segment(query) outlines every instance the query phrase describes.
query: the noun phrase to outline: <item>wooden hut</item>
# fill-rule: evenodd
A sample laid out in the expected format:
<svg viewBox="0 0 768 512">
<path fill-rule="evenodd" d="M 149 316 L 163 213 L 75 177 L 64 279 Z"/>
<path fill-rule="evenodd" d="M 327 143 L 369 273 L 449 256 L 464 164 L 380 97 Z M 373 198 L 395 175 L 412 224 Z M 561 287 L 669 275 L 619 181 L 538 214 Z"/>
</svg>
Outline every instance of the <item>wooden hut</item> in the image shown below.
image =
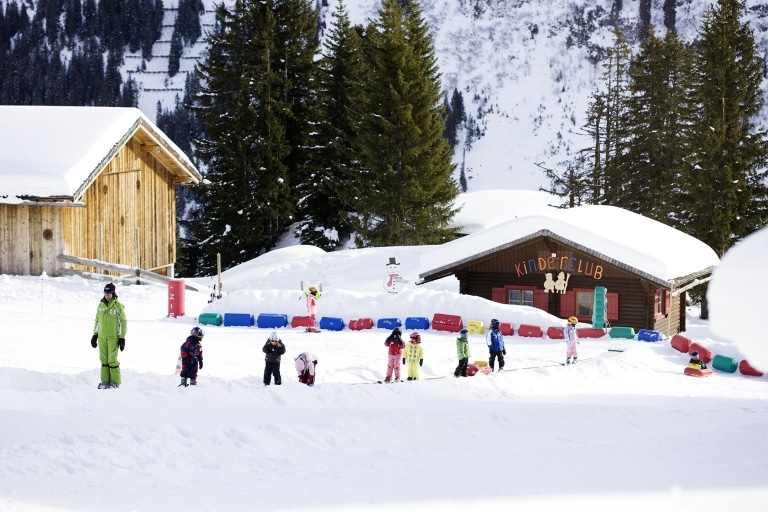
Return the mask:
<svg viewBox="0 0 768 512">
<path fill-rule="evenodd" d="M 497 302 L 538 308 L 560 318 L 575 316 L 582 322 L 593 323 L 600 316 L 599 328 L 618 326 L 657 331 L 670 335 L 685 330 L 686 290 L 709 279 L 719 259 L 712 249 L 699 240 L 656 221 L 622 209 L 608 206 L 583 206 L 571 209 L 554 209 L 510 220 L 447 243 L 422 258 L 422 268 L 428 268 L 419 275 L 422 283 L 453 275 L 458 279 L 461 293 L 479 296 Z"/>
<path fill-rule="evenodd" d="M 17 106 L 0 106 L 0 274 L 29 275 L 58 275 L 72 269 L 83 271 L 98 270 L 92 266 L 70 263 L 79 260 L 97 260 L 115 265 L 145 269 L 172 277 L 172 267 L 176 259 L 176 186 L 200 183 L 201 175 L 189 159 L 173 142 L 136 108 Z"/>
</svg>

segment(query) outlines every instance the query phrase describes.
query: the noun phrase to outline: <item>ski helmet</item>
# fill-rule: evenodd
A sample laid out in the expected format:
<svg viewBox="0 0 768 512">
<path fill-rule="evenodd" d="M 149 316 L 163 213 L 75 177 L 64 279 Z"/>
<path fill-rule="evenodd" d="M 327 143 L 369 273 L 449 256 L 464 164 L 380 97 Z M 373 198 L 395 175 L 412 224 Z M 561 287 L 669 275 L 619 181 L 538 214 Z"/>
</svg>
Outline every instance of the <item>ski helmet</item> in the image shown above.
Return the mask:
<svg viewBox="0 0 768 512">
<path fill-rule="evenodd" d="M 490 324 L 491 328 L 497 329 L 499 327 L 500 323 L 498 319 L 494 318 L 492 320 L 491 318 Z"/>
<path fill-rule="evenodd" d="M 114 294 L 116 289 L 114 284 L 112 283 L 107 283 L 104 288 L 104 292 L 105 294 L 108 293 Z"/>
<path fill-rule="evenodd" d="M 462 328 L 460 331 L 460 335 L 465 338 L 468 333 L 468 330 L 466 328 Z"/>
<path fill-rule="evenodd" d="M 410 338 L 413 343 L 420 343 L 420 334 L 416 331 L 415 331 L 410 334 Z"/>
<path fill-rule="evenodd" d="M 578 323 L 578 318 L 574 316 L 570 316 L 568 319 L 568 323 L 573 324 L 575 324 L 574 325 Z"/>
<path fill-rule="evenodd" d="M 398 336 L 398 337 L 402 335 L 402 332 L 400 328 L 399 327 L 395 327 L 392 332 L 393 337 L 394 336 Z"/>
<path fill-rule="evenodd" d="M 195 328 L 192 328 L 190 333 L 193 337 L 194 336 L 201 338 L 204 337 L 204 331 L 199 327 L 194 327 Z"/>
<path fill-rule="evenodd" d="M 314 286 L 310 286 L 309 289 L 310 292 L 316 292 L 318 291 L 316 287 Z"/>
<path fill-rule="evenodd" d="M 269 341 L 278 341 L 279 339 L 278 335 L 277 335 L 276 331 L 272 331 L 272 332 L 269 337 Z"/>
</svg>

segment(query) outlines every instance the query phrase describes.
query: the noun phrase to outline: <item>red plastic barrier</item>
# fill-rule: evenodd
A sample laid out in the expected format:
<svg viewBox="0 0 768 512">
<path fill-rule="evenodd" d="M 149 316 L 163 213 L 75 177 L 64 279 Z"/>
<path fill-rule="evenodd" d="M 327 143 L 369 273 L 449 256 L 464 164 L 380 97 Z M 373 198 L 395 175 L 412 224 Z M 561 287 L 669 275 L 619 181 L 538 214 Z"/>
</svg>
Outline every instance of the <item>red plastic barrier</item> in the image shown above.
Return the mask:
<svg viewBox="0 0 768 512">
<path fill-rule="evenodd" d="M 684 370 L 684 374 L 689 376 L 702 377 L 709 377 L 713 372 L 709 369 L 697 369 L 686 367 Z"/>
<path fill-rule="evenodd" d="M 698 352 L 698 357 L 703 363 L 708 364 L 713 360 L 713 354 L 711 350 L 697 343 L 692 343 L 689 348 L 688 355 L 695 351 Z"/>
<path fill-rule="evenodd" d="M 577 333 L 580 338 L 602 338 L 606 334 L 605 330 L 601 329 L 591 328 L 577 328 Z"/>
<path fill-rule="evenodd" d="M 547 334 L 548 338 L 553 339 L 564 339 L 564 328 L 560 327 L 549 327 L 547 330 Z"/>
<path fill-rule="evenodd" d="M 459 332 L 463 327 L 463 321 L 461 317 L 457 315 L 452 315 L 435 313 L 432 320 L 432 329 L 438 331 Z"/>
<path fill-rule="evenodd" d="M 764 375 L 764 373 L 756 369 L 749 364 L 747 360 L 741 360 L 738 367 L 740 373 L 744 375 L 751 376 L 755 376 L 760 377 Z"/>
<path fill-rule="evenodd" d="M 525 324 L 521 324 L 518 330 L 518 336 L 529 337 L 543 337 L 543 331 L 541 327 L 532 325 Z"/>
<path fill-rule="evenodd" d="M 309 316 L 293 316 L 291 322 L 291 326 L 295 328 L 296 327 L 308 327 L 309 325 Z"/>
<path fill-rule="evenodd" d="M 670 343 L 672 347 L 680 352 L 684 353 L 688 353 L 692 343 L 691 339 L 679 334 L 677 334 L 672 337 Z"/>
<path fill-rule="evenodd" d="M 510 336 L 514 335 L 514 328 L 511 322 L 501 322 L 500 325 L 499 329 L 502 335 L 505 336 Z"/>
<path fill-rule="evenodd" d="M 360 318 L 362 319 L 350 320 L 349 325 L 350 330 L 358 330 L 369 329 L 373 328 L 374 323 L 371 318 Z"/>
</svg>

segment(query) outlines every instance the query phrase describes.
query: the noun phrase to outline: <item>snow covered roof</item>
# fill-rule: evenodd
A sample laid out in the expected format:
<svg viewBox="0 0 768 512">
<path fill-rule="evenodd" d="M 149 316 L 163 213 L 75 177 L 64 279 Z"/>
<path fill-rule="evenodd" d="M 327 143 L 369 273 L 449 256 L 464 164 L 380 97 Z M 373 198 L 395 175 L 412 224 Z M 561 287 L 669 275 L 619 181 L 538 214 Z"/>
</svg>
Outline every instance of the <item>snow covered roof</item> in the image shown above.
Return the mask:
<svg viewBox="0 0 768 512">
<path fill-rule="evenodd" d="M 444 244 L 421 257 L 422 281 L 438 278 L 451 273 L 451 269 L 541 236 L 548 236 L 666 286 L 671 286 L 697 274 L 711 272 L 719 262 L 719 258 L 711 248 L 696 238 L 649 218 L 617 207 L 597 205 L 591 205 L 567 209 L 540 209 L 531 213 Z"/>
<path fill-rule="evenodd" d="M 202 176 L 185 154 L 137 108 L 47 106 L 0 106 L 0 203 L 21 203 L 28 199 L 66 200 L 77 201 L 114 155 L 131 137 L 140 132 L 147 144 L 155 145 L 158 151 L 152 153 L 175 173 L 181 174 L 184 182 L 198 183 Z"/>
<path fill-rule="evenodd" d="M 502 190 L 497 189 L 463 193 L 459 195 L 455 202 L 455 206 L 461 208 L 451 223 L 451 227 L 457 227 L 460 234 L 466 235 L 480 231 L 503 222 L 538 212 L 547 212 L 560 205 L 563 201 L 559 196 L 542 191 L 524 190 Z"/>
</svg>

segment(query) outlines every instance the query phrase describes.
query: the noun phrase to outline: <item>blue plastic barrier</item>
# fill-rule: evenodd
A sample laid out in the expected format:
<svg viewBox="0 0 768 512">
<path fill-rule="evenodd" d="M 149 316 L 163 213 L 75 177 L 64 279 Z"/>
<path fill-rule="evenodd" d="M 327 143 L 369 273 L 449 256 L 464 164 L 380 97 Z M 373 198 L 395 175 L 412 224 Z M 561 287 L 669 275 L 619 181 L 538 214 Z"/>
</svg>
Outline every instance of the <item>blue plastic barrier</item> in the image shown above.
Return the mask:
<svg viewBox="0 0 768 512">
<path fill-rule="evenodd" d="M 396 327 L 401 327 L 403 322 L 398 318 L 381 318 L 383 319 L 378 319 L 377 324 L 377 328 L 384 329 L 393 329 Z"/>
<path fill-rule="evenodd" d="M 256 322 L 257 327 L 262 328 L 275 328 L 286 327 L 288 324 L 288 319 L 287 315 L 283 314 L 272 314 L 262 313 L 258 315 Z"/>
<path fill-rule="evenodd" d="M 429 329 L 430 322 L 428 318 L 424 317 L 409 317 L 405 319 L 405 329 L 410 330 L 415 330 L 419 329 L 424 330 Z"/>
<path fill-rule="evenodd" d="M 640 329 L 637 334 L 638 341 L 655 342 L 663 340 L 663 335 L 657 331 L 645 329 Z"/>
<path fill-rule="evenodd" d="M 320 329 L 338 331 L 344 330 L 345 324 L 344 319 L 333 317 L 322 317 L 319 322 Z"/>
<path fill-rule="evenodd" d="M 254 316 L 250 314 L 242 313 L 225 313 L 223 323 L 224 321 L 224 326 L 243 326 L 250 327 L 254 325 Z"/>
</svg>

